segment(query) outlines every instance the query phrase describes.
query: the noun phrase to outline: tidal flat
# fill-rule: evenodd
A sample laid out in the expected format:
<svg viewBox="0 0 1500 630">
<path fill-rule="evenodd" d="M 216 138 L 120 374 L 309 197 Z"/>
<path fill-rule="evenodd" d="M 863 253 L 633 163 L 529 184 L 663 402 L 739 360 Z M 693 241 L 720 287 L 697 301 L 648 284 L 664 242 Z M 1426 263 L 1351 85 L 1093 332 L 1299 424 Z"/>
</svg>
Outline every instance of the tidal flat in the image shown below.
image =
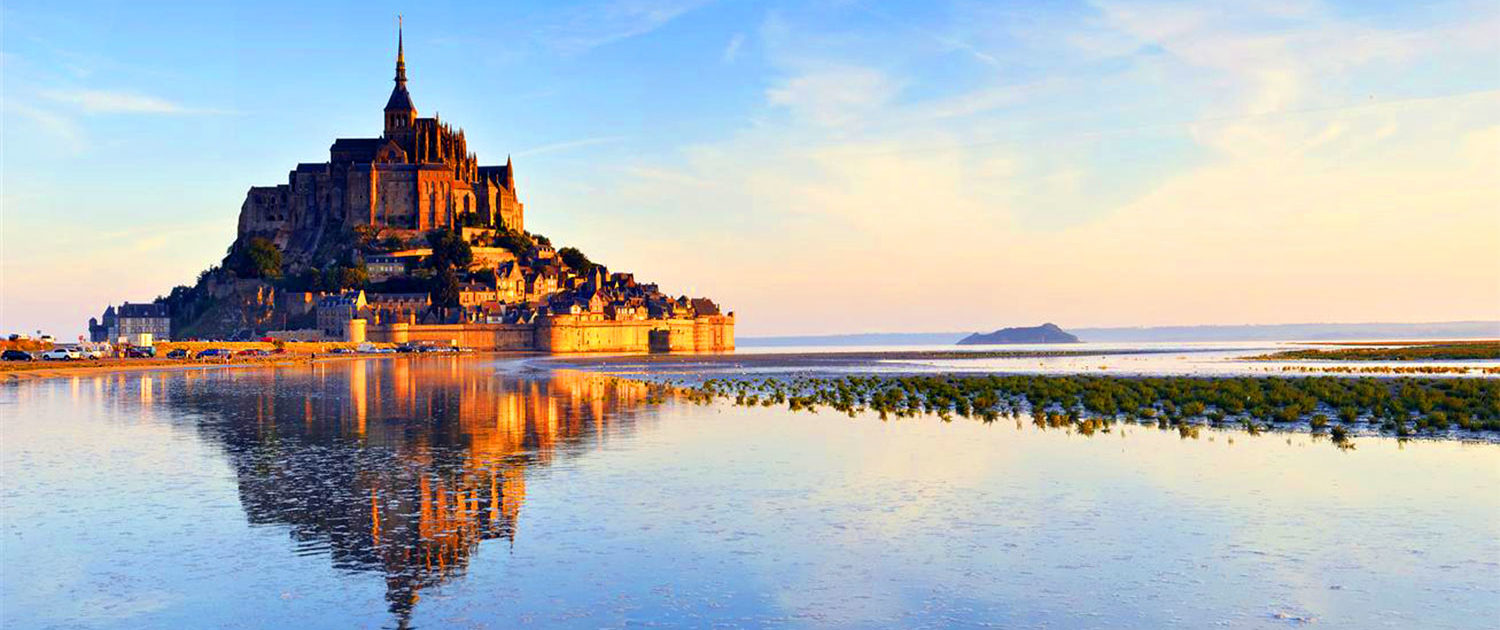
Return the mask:
<svg viewBox="0 0 1500 630">
<path fill-rule="evenodd" d="M 1357 432 L 1381 432 L 1401 437 L 1500 439 L 1500 379 L 1299 377 L 1142 377 L 1006 375 L 915 375 L 911 376 L 848 376 L 837 378 L 715 378 L 684 388 L 690 397 L 701 399 L 726 398 L 741 406 L 784 406 L 793 411 L 826 408 L 852 416 L 869 411 L 882 418 L 933 415 L 946 420 L 955 415 L 989 422 L 1028 415 L 1037 426 L 1074 427 L 1088 435 L 1099 429 L 1107 433 L 1115 423 L 1149 424 L 1195 434 L 1200 426 L 1241 426 L 1252 434 L 1272 428 L 1285 430 L 1304 429 L 1327 434 L 1337 446 L 1351 447 L 1350 437 Z"/>
<path fill-rule="evenodd" d="M 85 375 L 0 385 L 0 611 L 8 628 L 240 627 L 370 628 L 521 627 L 949 628 L 954 627 L 1139 628 L 1484 628 L 1500 613 L 1500 445 L 1364 435 L 1353 450 L 1332 448 L 1327 436 L 1206 426 L 1193 436 L 1124 422 L 1088 435 L 1076 425 L 1041 428 L 1027 418 L 946 423 L 934 412 L 880 420 L 877 412 L 811 413 L 694 394 L 678 387 L 596 373 L 538 368 L 553 360 L 426 356 L 377 358 L 278 367 Z"/>
</svg>

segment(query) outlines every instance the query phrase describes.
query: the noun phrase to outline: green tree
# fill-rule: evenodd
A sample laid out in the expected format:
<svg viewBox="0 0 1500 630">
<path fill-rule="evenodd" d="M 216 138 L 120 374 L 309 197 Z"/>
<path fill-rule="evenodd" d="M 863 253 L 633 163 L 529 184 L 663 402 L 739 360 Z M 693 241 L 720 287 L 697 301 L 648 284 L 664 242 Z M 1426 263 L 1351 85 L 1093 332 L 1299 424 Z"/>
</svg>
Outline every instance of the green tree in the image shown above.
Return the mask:
<svg viewBox="0 0 1500 630">
<path fill-rule="evenodd" d="M 561 249 L 557 252 L 562 261 L 569 267 L 580 273 L 586 273 L 592 270 L 594 265 L 587 256 L 577 249 L 572 247 L 566 247 Z"/>
<path fill-rule="evenodd" d="M 244 278 L 256 278 L 275 279 L 281 277 L 282 261 L 282 254 L 271 241 L 262 237 L 253 237 L 248 243 L 236 242 L 231 248 L 223 264 L 238 276 Z"/>
<path fill-rule="evenodd" d="M 431 305 L 435 308 L 449 308 L 458 306 L 460 298 L 460 285 L 457 275 L 452 267 L 442 267 L 432 279 L 430 291 Z"/>
<path fill-rule="evenodd" d="M 471 246 L 463 240 L 460 234 L 455 231 L 438 229 L 427 233 L 427 241 L 432 250 L 432 254 L 429 259 L 429 265 L 440 270 L 445 267 L 467 268 L 473 259 Z"/>
<path fill-rule="evenodd" d="M 303 269 L 295 278 L 292 285 L 295 289 L 303 291 L 319 291 L 324 289 L 323 284 L 322 276 L 318 270 L 310 267 Z"/>
<path fill-rule="evenodd" d="M 354 289 L 362 287 L 368 282 L 368 273 L 364 264 L 358 265 L 342 266 L 338 268 L 338 284 L 340 289 Z"/>
<path fill-rule="evenodd" d="M 496 233 L 493 245 L 506 249 L 519 258 L 536 248 L 536 242 L 526 234 L 507 229 Z"/>
</svg>

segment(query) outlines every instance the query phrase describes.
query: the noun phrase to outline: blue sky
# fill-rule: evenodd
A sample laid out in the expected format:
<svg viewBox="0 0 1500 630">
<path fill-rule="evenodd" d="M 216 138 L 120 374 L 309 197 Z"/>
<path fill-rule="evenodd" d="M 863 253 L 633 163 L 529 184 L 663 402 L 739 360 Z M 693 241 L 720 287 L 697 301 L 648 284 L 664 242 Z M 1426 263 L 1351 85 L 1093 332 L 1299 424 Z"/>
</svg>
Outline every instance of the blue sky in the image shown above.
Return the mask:
<svg viewBox="0 0 1500 630">
<path fill-rule="evenodd" d="M 741 334 L 983 329 L 1053 320 L 1065 326 L 1324 321 L 1416 321 L 1500 317 L 1500 12 L 1494 2 L 800 2 L 607 0 L 569 3 L 189 3 L 7 2 L 3 9 L 3 232 L 0 236 L 0 329 L 76 333 L 104 304 L 161 295 L 223 256 L 247 187 L 282 183 L 295 163 L 324 161 L 333 138 L 377 135 L 393 69 L 396 13 L 404 13 L 410 86 L 418 111 L 461 125 L 483 164 L 514 156 L 529 227 L 675 292 L 714 296 L 739 314 Z"/>
</svg>

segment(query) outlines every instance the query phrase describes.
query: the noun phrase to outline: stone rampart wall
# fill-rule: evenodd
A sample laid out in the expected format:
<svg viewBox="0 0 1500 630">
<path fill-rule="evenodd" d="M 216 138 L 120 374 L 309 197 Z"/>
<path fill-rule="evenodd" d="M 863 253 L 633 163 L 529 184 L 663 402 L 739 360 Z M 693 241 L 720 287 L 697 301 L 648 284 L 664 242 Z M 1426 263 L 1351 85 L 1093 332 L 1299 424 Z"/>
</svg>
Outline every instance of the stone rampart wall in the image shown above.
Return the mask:
<svg viewBox="0 0 1500 630">
<path fill-rule="evenodd" d="M 588 315 L 565 315 L 540 319 L 537 324 L 492 324 L 474 323 L 431 325 L 394 324 L 365 326 L 363 337 L 370 342 L 399 344 L 414 343 L 458 346 L 483 350 L 531 350 L 554 353 L 718 352 L 734 350 L 734 319 L 725 315 L 690 319 L 611 321 Z"/>
</svg>

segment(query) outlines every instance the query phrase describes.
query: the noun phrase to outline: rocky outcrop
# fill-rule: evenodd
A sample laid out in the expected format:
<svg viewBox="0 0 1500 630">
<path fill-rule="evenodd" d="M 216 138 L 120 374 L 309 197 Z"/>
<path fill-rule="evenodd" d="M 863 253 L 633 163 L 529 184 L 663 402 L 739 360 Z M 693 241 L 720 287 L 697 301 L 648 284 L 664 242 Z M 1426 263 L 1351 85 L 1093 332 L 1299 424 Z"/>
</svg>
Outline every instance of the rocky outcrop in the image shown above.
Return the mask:
<svg viewBox="0 0 1500 630">
<path fill-rule="evenodd" d="M 1053 323 L 1047 323 L 1040 326 L 1032 327 L 1018 327 L 1004 328 L 987 334 L 975 333 L 958 341 L 958 345 L 1021 344 L 1077 343 L 1081 341 L 1075 336 L 1064 331 Z"/>
</svg>

